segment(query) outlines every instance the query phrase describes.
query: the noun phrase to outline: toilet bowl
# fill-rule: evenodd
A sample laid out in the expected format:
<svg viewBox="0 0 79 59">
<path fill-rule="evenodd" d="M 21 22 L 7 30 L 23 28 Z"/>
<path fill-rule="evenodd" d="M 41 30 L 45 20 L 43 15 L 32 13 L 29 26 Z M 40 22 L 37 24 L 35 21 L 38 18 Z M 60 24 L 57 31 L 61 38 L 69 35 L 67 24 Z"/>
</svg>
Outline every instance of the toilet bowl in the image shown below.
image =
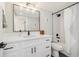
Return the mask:
<svg viewBox="0 0 79 59">
<path fill-rule="evenodd" d="M 52 48 L 53 50 L 52 55 L 56 57 L 59 57 L 59 51 L 63 50 L 63 45 L 64 44 L 60 43 L 56 42 L 58 43 L 52 43 Z"/>
</svg>

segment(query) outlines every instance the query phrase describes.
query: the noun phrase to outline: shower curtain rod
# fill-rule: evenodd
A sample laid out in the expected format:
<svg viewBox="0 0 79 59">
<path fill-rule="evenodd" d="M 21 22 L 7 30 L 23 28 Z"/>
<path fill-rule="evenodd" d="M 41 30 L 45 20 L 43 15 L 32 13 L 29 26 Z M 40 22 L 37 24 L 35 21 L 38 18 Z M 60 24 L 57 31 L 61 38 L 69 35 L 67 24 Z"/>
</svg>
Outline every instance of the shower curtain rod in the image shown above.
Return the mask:
<svg viewBox="0 0 79 59">
<path fill-rule="evenodd" d="M 64 10 L 73 6 L 79 3 L 79 2 L 77 2 L 69 6 L 58 11 L 54 13 L 51 14 L 53 15 Z"/>
</svg>

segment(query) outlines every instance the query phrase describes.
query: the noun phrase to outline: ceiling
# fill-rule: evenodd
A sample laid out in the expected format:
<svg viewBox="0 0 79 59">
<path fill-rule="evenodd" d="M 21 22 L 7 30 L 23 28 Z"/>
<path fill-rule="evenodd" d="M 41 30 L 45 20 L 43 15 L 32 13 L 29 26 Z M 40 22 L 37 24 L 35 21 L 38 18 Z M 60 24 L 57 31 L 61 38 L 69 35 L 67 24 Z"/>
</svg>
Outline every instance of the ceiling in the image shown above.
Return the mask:
<svg viewBox="0 0 79 59">
<path fill-rule="evenodd" d="M 32 2 L 33 4 L 37 5 L 38 8 L 45 10 L 52 11 L 53 13 L 58 11 L 62 9 L 67 7 L 68 6 L 72 5 L 73 4 L 77 2 L 34 2 L 36 3 Z"/>
<path fill-rule="evenodd" d="M 62 9 L 75 3 L 77 2 L 30 2 L 31 4 L 36 5 L 36 8 L 44 10 L 50 11 L 54 13 Z M 26 2 L 19 2 L 19 4 L 24 5 L 26 5 Z"/>
</svg>

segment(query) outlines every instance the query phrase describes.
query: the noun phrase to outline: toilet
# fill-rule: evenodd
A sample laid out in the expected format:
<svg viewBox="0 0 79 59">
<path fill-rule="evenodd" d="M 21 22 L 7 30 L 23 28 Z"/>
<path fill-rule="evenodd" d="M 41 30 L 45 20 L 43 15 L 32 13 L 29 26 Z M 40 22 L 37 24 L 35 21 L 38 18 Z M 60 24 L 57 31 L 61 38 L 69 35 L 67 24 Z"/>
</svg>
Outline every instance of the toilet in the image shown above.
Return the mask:
<svg viewBox="0 0 79 59">
<path fill-rule="evenodd" d="M 52 56 L 57 57 L 59 57 L 59 51 L 63 50 L 63 44 L 58 42 L 54 42 L 53 44 L 52 42 L 52 50 L 53 48 Z"/>
</svg>

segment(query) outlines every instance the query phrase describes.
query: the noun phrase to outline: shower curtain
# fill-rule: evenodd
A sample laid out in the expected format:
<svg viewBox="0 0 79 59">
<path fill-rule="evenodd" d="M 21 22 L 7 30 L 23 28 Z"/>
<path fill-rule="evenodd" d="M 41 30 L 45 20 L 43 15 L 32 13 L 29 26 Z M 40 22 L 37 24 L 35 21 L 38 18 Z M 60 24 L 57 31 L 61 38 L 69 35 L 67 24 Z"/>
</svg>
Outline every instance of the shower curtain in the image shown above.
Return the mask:
<svg viewBox="0 0 79 59">
<path fill-rule="evenodd" d="M 78 4 L 73 6 L 69 8 L 68 7 L 65 11 L 64 9 L 64 24 L 65 38 L 65 48 L 64 49 L 69 55 L 74 57 L 75 56 L 79 56 L 78 53 L 78 40 L 79 42 L 78 37 L 78 24 L 79 26 L 78 22 L 79 18 L 78 19 L 79 16 L 76 15 L 79 15 L 78 13 L 79 7 L 78 5 L 79 5 L 79 4 Z"/>
</svg>

